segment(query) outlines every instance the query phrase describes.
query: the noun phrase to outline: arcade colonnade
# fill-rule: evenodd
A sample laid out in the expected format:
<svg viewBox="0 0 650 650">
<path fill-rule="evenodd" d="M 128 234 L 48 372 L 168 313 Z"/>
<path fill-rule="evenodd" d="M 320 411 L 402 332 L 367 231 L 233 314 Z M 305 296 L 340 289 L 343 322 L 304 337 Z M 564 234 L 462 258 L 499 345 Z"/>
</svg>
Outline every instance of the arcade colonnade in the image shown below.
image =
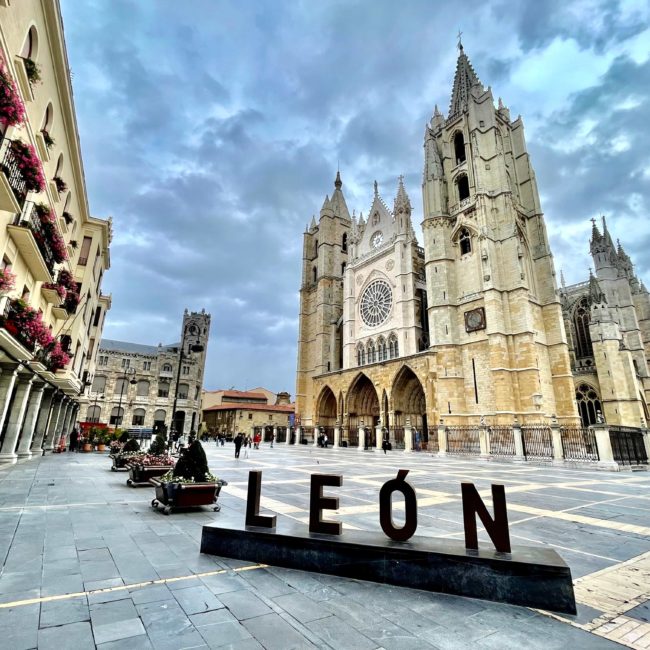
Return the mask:
<svg viewBox="0 0 650 650">
<path fill-rule="evenodd" d="M 33 456 L 40 456 L 46 451 L 51 451 L 56 447 L 63 436 L 67 437 L 74 426 L 79 404 L 71 397 L 24 365 L 16 363 L 0 363 L 0 464 L 14 463 L 19 459 L 27 459 Z"/>
</svg>

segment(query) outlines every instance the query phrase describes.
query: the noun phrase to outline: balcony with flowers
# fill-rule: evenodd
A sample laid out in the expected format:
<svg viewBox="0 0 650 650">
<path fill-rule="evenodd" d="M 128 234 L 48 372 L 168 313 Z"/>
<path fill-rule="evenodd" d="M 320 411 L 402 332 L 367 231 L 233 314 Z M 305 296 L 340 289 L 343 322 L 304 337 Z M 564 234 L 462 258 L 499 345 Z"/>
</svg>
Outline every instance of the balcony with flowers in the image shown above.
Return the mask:
<svg viewBox="0 0 650 650">
<path fill-rule="evenodd" d="M 68 257 L 67 249 L 62 236 L 59 232 L 53 212 L 44 204 L 35 204 L 28 202 L 22 215 L 16 217 L 14 224 L 8 226 L 8 231 L 27 263 L 36 280 L 44 282 L 52 282 L 52 277 L 54 265 L 65 261 Z"/>
<path fill-rule="evenodd" d="M 49 282 L 42 285 L 41 291 L 47 301 L 54 305 L 53 313 L 56 318 L 66 320 L 73 306 L 75 312 L 79 302 L 79 297 L 78 286 L 70 272 L 65 269 L 60 269 L 57 278 L 54 282 Z"/>
<path fill-rule="evenodd" d="M 11 140 L 4 138 L 0 146 L 2 153 L 0 160 L 0 209 L 15 213 L 20 213 L 26 201 L 27 193 L 31 191 L 39 193 L 45 189 L 45 179 L 40 161 L 33 146 L 18 139 Z"/>
<path fill-rule="evenodd" d="M 64 368 L 70 362 L 70 357 L 63 349 L 60 342 L 55 339 L 50 329 L 42 320 L 42 313 L 32 308 L 20 299 L 7 299 L 0 320 L 0 339 L 7 350 L 21 360 L 33 358 L 51 372 L 55 372 Z"/>
</svg>

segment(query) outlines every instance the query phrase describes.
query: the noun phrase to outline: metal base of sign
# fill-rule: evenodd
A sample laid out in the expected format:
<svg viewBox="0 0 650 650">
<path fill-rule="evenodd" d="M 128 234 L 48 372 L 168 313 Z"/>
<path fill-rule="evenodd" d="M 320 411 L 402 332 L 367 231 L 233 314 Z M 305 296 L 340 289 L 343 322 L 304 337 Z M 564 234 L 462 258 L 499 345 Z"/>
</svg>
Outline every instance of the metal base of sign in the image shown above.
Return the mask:
<svg viewBox="0 0 650 650">
<path fill-rule="evenodd" d="M 308 533 L 305 527 L 281 527 L 281 533 L 254 527 L 236 529 L 209 525 L 202 528 L 201 552 L 224 557 L 393 585 L 494 601 L 572 614 L 577 613 L 570 569 L 553 549 L 532 547 L 513 547 L 512 553 L 500 553 L 489 549 L 474 551 L 465 549 L 461 542 L 414 536 L 407 542 L 395 542 L 378 533 L 353 531 L 337 536 Z"/>
</svg>

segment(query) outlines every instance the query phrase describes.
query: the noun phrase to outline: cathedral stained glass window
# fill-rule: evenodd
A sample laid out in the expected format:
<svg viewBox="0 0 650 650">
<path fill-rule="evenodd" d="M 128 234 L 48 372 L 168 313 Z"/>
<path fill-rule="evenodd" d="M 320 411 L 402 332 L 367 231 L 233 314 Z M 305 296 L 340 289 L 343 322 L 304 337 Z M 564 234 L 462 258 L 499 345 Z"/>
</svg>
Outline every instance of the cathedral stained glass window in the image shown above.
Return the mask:
<svg viewBox="0 0 650 650">
<path fill-rule="evenodd" d="M 392 305 L 392 292 L 388 283 L 383 280 L 375 280 L 368 285 L 363 293 L 361 300 L 360 311 L 363 322 L 370 327 L 375 327 L 380 325 L 386 321 L 390 312 Z"/>
</svg>

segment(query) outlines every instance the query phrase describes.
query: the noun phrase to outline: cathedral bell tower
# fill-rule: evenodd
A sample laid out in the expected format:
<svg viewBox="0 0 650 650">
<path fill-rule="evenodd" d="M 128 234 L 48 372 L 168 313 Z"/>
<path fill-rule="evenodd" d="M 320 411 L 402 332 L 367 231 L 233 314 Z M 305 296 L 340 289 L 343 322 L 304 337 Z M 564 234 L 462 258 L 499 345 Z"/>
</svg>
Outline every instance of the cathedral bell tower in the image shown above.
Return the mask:
<svg viewBox="0 0 650 650">
<path fill-rule="evenodd" d="M 341 174 L 337 172 L 332 197 L 326 196 L 317 223 L 314 216 L 303 236 L 303 267 L 300 294 L 300 305 L 296 399 L 296 415 L 301 416 L 312 411 L 305 407 L 313 402 L 313 376 L 342 368 L 342 339 L 343 279 L 347 264 L 351 219 L 342 190 Z M 302 419 L 303 426 L 315 424 Z"/>
<path fill-rule="evenodd" d="M 423 226 L 431 349 L 437 352 L 438 408 L 445 421 L 464 422 L 466 416 L 489 415 L 495 421 L 511 423 L 514 416 L 525 422 L 555 415 L 566 423 L 578 421 L 566 338 L 556 286 L 555 274 L 534 174 L 526 148 L 522 118 L 511 120 L 509 111 L 499 98 L 496 108 L 491 89 L 484 87 L 460 44 L 448 116 L 444 117 L 436 107 L 424 136 Z"/>
</svg>

